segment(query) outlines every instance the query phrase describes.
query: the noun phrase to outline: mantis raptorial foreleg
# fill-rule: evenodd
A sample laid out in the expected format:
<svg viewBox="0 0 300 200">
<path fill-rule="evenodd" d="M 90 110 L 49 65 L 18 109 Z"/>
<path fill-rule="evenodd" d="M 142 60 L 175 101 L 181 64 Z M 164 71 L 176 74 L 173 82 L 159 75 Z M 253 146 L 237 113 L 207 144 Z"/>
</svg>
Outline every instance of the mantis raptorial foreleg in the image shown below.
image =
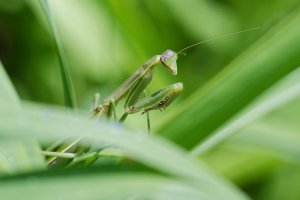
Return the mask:
<svg viewBox="0 0 300 200">
<path fill-rule="evenodd" d="M 125 112 L 129 114 L 132 114 L 141 111 L 145 113 L 151 110 L 159 110 L 164 109 L 174 101 L 178 95 L 182 92 L 183 88 L 183 84 L 181 83 L 175 83 L 154 93 L 151 95 L 144 98 L 140 99 L 134 104 L 127 107 Z"/>
<path fill-rule="evenodd" d="M 125 110 L 125 112 L 120 120 L 124 121 L 128 114 L 131 114 L 142 111 L 142 114 L 147 112 L 147 120 L 148 130 L 150 133 L 150 125 L 148 111 L 153 110 L 159 110 L 164 109 L 174 101 L 178 95 L 182 92 L 183 88 L 183 84 L 181 83 L 175 83 L 154 93 L 149 96 L 146 96 L 137 100 L 134 104 L 130 104 L 126 105 Z"/>
</svg>

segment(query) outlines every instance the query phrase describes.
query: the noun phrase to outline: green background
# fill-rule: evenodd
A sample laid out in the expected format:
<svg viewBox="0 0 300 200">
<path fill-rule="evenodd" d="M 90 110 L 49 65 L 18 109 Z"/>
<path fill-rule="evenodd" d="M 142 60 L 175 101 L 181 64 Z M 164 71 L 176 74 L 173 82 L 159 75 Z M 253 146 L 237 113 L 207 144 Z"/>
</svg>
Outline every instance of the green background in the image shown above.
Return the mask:
<svg viewBox="0 0 300 200">
<path fill-rule="evenodd" d="M 263 1 L 213 0 L 59 0 L 49 1 L 66 56 L 75 92 L 78 112 L 75 117 L 64 109 L 63 90 L 58 60 L 46 19 L 37 0 L 0 0 L 0 58 L 6 73 L 1 68 L 0 100 L 1 110 L 0 135 L 3 139 L 0 143 L 0 170 L 4 178 L 0 179 L 0 195 L 18 199 L 24 191 L 24 199 L 50 199 L 55 197 L 44 195 L 52 190 L 64 192 L 71 188 L 83 188 L 82 194 L 66 194 L 62 199 L 91 199 L 102 199 L 95 191 L 94 185 L 100 184 L 104 189 L 103 199 L 123 199 L 148 192 L 147 188 L 157 192 L 168 185 L 169 189 L 145 199 L 174 199 L 178 191 L 183 192 L 176 198 L 189 199 L 188 194 L 198 199 L 198 192 L 203 190 L 212 198 L 215 193 L 226 199 L 227 182 L 219 182 L 219 178 L 226 179 L 254 199 L 282 200 L 296 200 L 300 198 L 300 172 L 299 168 L 300 154 L 299 116 L 300 110 L 300 72 L 297 68 L 300 64 L 300 19 L 299 0 L 267 0 Z M 94 93 L 99 92 L 103 98 L 117 87 L 139 67 L 154 55 L 163 53 L 167 48 L 176 51 L 194 43 L 255 27 L 259 29 L 215 40 L 188 50 L 178 58 L 178 76 L 172 76 L 164 67 L 158 67 L 148 90 L 149 94 L 175 82 L 182 82 L 185 86 L 182 94 L 165 112 L 154 111 L 150 113 L 154 136 L 147 138 L 145 144 L 136 144 L 129 139 L 136 129 L 146 132 L 146 120 L 144 115 L 136 114 L 128 117 L 124 129 L 114 124 L 103 128 L 97 133 L 85 118 L 90 108 Z M 50 179 L 44 177 L 50 172 L 42 170 L 43 176 L 34 175 L 32 180 L 24 180 L 19 173 L 33 173 L 46 167 L 36 142 L 45 145 L 67 133 L 76 136 L 86 134 L 100 143 L 108 143 L 124 146 L 137 163 L 127 169 L 127 164 L 107 164 L 115 167 L 110 174 L 103 173 L 101 162 L 92 169 L 93 176 L 87 175 L 84 167 L 77 177 L 71 169 L 70 176 L 63 177 L 56 175 Z M 200 187 L 192 191 L 184 184 L 202 174 L 219 183 L 210 190 Z M 55 111 L 53 121 L 47 125 L 41 118 L 49 104 Z M 100 134 L 117 130 L 129 135 L 119 141 L 112 137 L 107 138 Z M 188 175 L 190 159 L 205 163 Z M 38 192 L 33 196 L 36 182 L 42 182 Z M 227 198 L 245 199 L 229 192 Z M 29 185 L 27 194 L 22 187 L 24 181 Z M 123 112 L 121 102 L 118 108 L 118 116 Z M 23 120 L 19 107 L 25 109 Z M 205 172 L 207 168 L 219 177 Z M 76 122 L 72 130 L 64 130 L 72 125 Z M 76 184 L 84 181 L 86 187 Z M 112 195 L 116 188 L 119 193 Z M 169 175 L 161 177 L 161 173 Z"/>
</svg>

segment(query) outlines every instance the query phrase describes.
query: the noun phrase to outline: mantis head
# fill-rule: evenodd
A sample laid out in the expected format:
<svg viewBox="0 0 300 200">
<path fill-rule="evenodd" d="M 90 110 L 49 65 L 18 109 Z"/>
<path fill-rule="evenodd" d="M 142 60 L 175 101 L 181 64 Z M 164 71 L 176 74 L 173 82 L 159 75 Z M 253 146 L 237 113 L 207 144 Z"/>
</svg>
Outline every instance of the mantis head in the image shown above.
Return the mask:
<svg viewBox="0 0 300 200">
<path fill-rule="evenodd" d="M 176 61 L 178 57 L 177 53 L 171 50 L 167 50 L 163 53 L 162 53 L 160 58 L 163 65 L 170 71 L 173 76 L 177 75 L 177 65 Z"/>
</svg>

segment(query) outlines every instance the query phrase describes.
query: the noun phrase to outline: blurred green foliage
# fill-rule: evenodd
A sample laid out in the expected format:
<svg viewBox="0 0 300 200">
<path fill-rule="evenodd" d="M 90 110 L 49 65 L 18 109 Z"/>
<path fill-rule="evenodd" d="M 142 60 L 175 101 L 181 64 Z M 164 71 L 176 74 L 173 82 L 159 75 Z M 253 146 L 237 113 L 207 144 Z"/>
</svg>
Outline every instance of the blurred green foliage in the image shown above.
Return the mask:
<svg viewBox="0 0 300 200">
<path fill-rule="evenodd" d="M 161 87 L 168 83 L 183 79 L 186 89 L 183 95 L 187 96 L 219 70 L 244 49 L 266 29 L 268 24 L 276 23 L 283 14 L 283 6 L 287 7 L 284 12 L 289 12 L 292 3 L 283 3 L 279 1 L 274 1 L 270 4 L 260 3 L 249 3 L 245 5 L 238 2 L 204 1 L 191 0 L 187 2 L 161 0 L 149 1 L 118 1 L 114 0 L 104 1 L 66 1 L 53 1 L 53 9 L 56 14 L 65 48 L 67 52 L 76 89 L 77 97 L 82 107 L 86 107 L 86 101 L 94 91 L 100 91 L 104 96 L 117 86 L 137 68 L 153 55 L 162 53 L 165 49 L 178 50 L 192 43 L 228 33 L 258 26 L 262 26 L 261 30 L 247 33 L 208 43 L 189 51 L 187 56 L 179 58 L 179 75 L 175 78 L 171 77 L 165 72 L 157 73 L 158 78 L 153 83 L 153 88 Z M 2 43 L 1 54 L 4 65 L 15 80 L 15 84 L 22 98 L 50 103 L 61 103 L 61 90 L 57 67 L 57 59 L 53 53 L 52 42 L 47 30 L 48 29 L 36 0 L 10 2 L 15 9 L 11 10 L 3 5 L 1 16 Z M 251 14 L 255 10 L 256 15 Z M 265 13 L 263 17 L 260 13 Z M 35 78 L 31 78 L 33 73 Z"/>
<path fill-rule="evenodd" d="M 189 150 L 213 170 L 232 181 L 254 199 L 266 199 L 271 200 L 284 199 L 295 200 L 299 199 L 299 174 L 300 138 L 299 115 L 300 111 L 299 94 L 299 73 L 296 69 L 300 64 L 300 29 L 299 0 L 289 0 L 242 1 L 234 0 L 102 0 L 49 0 L 68 61 L 74 86 L 79 109 L 88 111 L 94 92 L 100 92 L 102 99 L 118 86 L 140 66 L 153 56 L 169 49 L 177 51 L 193 43 L 230 33 L 256 27 L 261 29 L 213 41 L 188 50 L 186 56 L 180 55 L 178 61 L 178 75 L 174 78 L 164 69 L 158 69 L 148 91 L 152 92 L 174 82 L 184 82 L 184 93 L 164 112 L 151 112 L 152 123 L 157 134 Z M 0 0 L 0 58 L 21 100 L 50 104 L 63 105 L 63 94 L 58 59 L 53 47 L 53 43 L 45 17 L 37 0 L 16 0 L 10 1 Z M 138 147 L 143 148 L 141 143 L 136 149 L 131 149 L 133 155 L 147 164 L 153 161 L 156 171 L 168 166 L 151 159 L 153 154 L 160 152 L 152 150 L 149 154 L 145 151 L 138 155 Z M 27 168 L 30 157 L 26 151 L 35 156 L 33 163 L 40 169 L 42 161 L 37 152 L 37 144 L 26 141 L 32 148 L 26 150 L 21 168 Z M 0 102 L 7 97 L 9 101 L 18 103 L 17 94 L 10 92 L 11 85 L 2 84 L 0 88 Z M 130 116 L 126 126 L 145 129 L 146 123 L 143 115 Z M 138 179 L 142 182 L 150 177 L 157 178 L 153 183 L 162 184 L 166 177 L 156 177 L 146 174 Z M 0 147 L 4 149 L 13 149 L 10 142 Z M 149 147 L 158 149 L 160 143 L 151 143 Z M 20 155 L 20 151 L 10 151 L 12 157 Z M 142 185 L 141 191 L 156 184 Z M 10 81 L 4 76 L 0 76 L 4 84 Z M 124 145 L 135 145 L 124 139 Z M 131 187 L 133 191 L 137 183 L 132 183 Z M 167 158 L 169 154 L 165 153 L 162 158 Z M 127 183 L 120 182 L 120 188 Z M 209 151 L 204 148 L 208 143 Z M 15 187 L 21 188 L 21 183 Z M 127 179 L 121 176 L 122 181 Z M 4 167 L 1 171 L 8 169 Z"/>
</svg>

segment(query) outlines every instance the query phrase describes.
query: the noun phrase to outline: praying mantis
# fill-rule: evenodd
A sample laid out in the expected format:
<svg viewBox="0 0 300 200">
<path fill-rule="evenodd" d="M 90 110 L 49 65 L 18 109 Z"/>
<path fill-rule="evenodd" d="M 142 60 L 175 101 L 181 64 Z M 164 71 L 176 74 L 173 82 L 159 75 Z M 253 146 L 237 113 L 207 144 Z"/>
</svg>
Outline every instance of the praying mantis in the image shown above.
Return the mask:
<svg viewBox="0 0 300 200">
<path fill-rule="evenodd" d="M 167 50 L 160 55 L 154 56 L 138 69 L 124 82 L 115 90 L 103 100 L 102 104 L 99 104 L 99 94 L 95 95 L 91 113 L 92 116 L 98 115 L 109 118 L 113 115 L 115 120 L 117 120 L 116 111 L 116 106 L 119 101 L 126 97 L 127 97 L 124 107 L 125 110 L 119 122 L 123 122 L 128 115 L 142 111 L 142 113 L 147 113 L 148 132 L 150 132 L 150 122 L 148 112 L 152 110 L 159 110 L 164 109 L 168 106 L 180 95 L 183 90 L 183 84 L 179 82 L 168 86 L 146 97 L 145 91 L 152 79 L 155 67 L 161 64 L 163 66 L 173 75 L 177 75 L 177 62 L 178 54 L 190 48 L 210 41 L 238 34 L 252 30 L 259 29 L 260 27 L 253 28 L 224 35 L 205 40 L 188 46 L 177 52 L 171 50 Z"/>
<path fill-rule="evenodd" d="M 124 82 L 114 91 L 103 100 L 102 104 L 98 104 L 99 99 L 99 95 L 97 93 L 94 99 L 92 115 L 100 114 L 110 118 L 113 113 L 115 120 L 117 119 L 116 114 L 115 107 L 119 101 L 127 96 L 127 98 L 124 107 L 125 111 L 120 120 L 118 121 L 123 122 L 128 115 L 142 111 L 142 113 L 146 113 L 151 110 L 164 109 L 171 104 L 182 91 L 183 89 L 183 84 L 179 82 L 168 86 L 154 93 L 149 96 L 146 96 L 145 91 L 152 79 L 154 72 L 155 67 L 161 64 L 173 75 L 177 75 L 177 64 L 176 62 L 179 54 L 171 50 L 167 50 L 160 55 L 154 56 L 150 59 L 143 65 Z M 148 132 L 150 130 L 149 118 L 148 121 Z"/>
</svg>

